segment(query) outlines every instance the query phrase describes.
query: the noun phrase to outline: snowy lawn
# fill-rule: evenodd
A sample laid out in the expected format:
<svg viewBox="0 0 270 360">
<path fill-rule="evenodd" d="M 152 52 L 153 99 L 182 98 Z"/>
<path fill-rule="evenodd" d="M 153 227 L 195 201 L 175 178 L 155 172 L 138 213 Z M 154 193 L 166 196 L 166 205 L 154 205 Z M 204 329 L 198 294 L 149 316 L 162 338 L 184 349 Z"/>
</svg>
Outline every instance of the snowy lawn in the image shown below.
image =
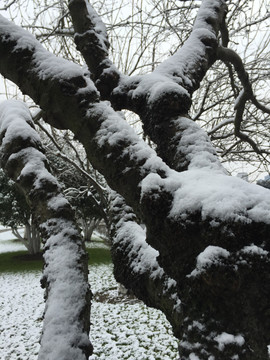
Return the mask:
<svg viewBox="0 0 270 360">
<path fill-rule="evenodd" d="M 26 250 L 26 248 L 20 241 L 16 240 L 14 235 L 13 235 L 11 230 L 7 230 L 7 229 L 1 226 L 0 227 L 0 253 L 13 252 L 24 250 Z M 22 236 L 24 230 L 22 229 L 18 231 Z"/>
<path fill-rule="evenodd" d="M 91 266 L 89 278 L 94 296 L 92 307 L 91 325 L 91 339 L 95 349 L 89 360 L 105 359 L 110 360 L 177 360 L 177 340 L 172 336 L 168 323 L 161 312 L 148 308 L 138 301 L 129 297 L 119 296 L 116 283 L 113 277 L 111 264 L 95 266 Z M 1 316 L 0 325 L 0 360 L 36 360 L 39 348 L 38 343 L 42 326 L 42 315 L 44 307 L 43 292 L 39 283 L 41 272 L 34 271 L 13 274 L 9 273 L 0 273 L 0 312 Z M 25 249 L 14 246 L 14 241 L 10 241 L 0 233 L 0 252 L 9 251 L 16 251 Z M 103 243 L 97 242 L 92 242 L 91 246 L 104 247 Z"/>
</svg>

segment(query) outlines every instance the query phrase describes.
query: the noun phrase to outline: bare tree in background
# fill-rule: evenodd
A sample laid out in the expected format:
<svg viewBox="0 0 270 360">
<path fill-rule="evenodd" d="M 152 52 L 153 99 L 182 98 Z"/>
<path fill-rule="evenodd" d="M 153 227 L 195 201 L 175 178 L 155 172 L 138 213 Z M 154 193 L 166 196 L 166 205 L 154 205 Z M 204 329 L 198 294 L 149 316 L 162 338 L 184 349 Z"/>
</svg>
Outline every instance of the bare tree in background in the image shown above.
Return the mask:
<svg viewBox="0 0 270 360">
<path fill-rule="evenodd" d="M 248 76 L 247 67 L 230 44 L 231 25 L 239 18 L 239 27 L 233 30 L 240 32 L 242 19 L 249 3 L 218 0 L 205 0 L 199 5 L 193 2 L 156 2 L 147 14 L 149 19 L 155 19 L 155 9 L 164 17 L 155 24 L 157 31 L 168 29 L 178 38 L 177 45 L 170 48 L 171 56 L 164 60 L 158 55 L 163 53 L 161 43 L 145 34 L 143 49 L 147 52 L 151 43 L 153 57 L 146 74 L 133 75 L 137 59 L 133 45 L 128 48 L 131 54 L 131 68 L 122 63 L 123 72 L 110 58 L 108 36 L 104 25 L 92 6 L 84 0 L 72 0 L 68 2 L 69 16 L 64 2 L 59 2 L 63 17 L 57 17 L 57 27 L 44 38 L 44 34 L 37 34 L 39 41 L 4 18 L 0 17 L 0 73 L 13 82 L 43 110 L 45 121 L 58 128 L 71 130 L 85 148 L 89 161 L 103 175 L 112 189 L 113 239 L 112 251 L 115 277 L 147 304 L 163 311 L 180 341 L 179 352 L 182 359 L 239 359 L 243 360 L 268 359 L 270 313 L 269 304 L 270 287 L 269 240 L 270 223 L 269 190 L 229 176 L 221 164 L 211 141 L 195 120 L 202 118 L 220 153 L 232 153 L 239 146 L 239 157 L 250 151 L 267 161 L 267 145 L 264 131 L 260 132 L 260 123 L 264 124 L 270 112 L 261 93 L 255 94 L 256 87 L 267 83 L 263 59 L 255 72 Z M 144 134 L 156 145 L 153 151 L 128 125 L 121 111 L 125 109 L 137 114 L 142 122 Z M 68 31 L 82 57 L 72 52 L 72 62 L 52 55 L 49 48 L 60 54 Z M 269 18 L 267 13 L 243 28 L 249 31 Z M 137 34 L 136 29 L 142 22 L 134 23 L 135 9 L 132 15 L 132 38 Z M 178 24 L 172 24 L 173 10 L 179 11 Z M 267 42 L 264 36 L 264 44 L 257 56 L 262 60 Z M 255 44 L 250 33 L 245 52 Z M 97 10 L 106 10 L 106 2 L 102 2 Z M 39 8 L 45 14 L 50 7 L 46 1 L 47 8 Z M 40 45 L 40 41 L 47 43 L 47 51 Z M 143 9 L 138 5 L 137 13 L 141 16 Z M 83 58 L 87 66 L 80 67 Z M 141 221 L 145 224 L 145 229 L 140 226 Z M 66 26 L 59 26 L 65 20 Z"/>
</svg>

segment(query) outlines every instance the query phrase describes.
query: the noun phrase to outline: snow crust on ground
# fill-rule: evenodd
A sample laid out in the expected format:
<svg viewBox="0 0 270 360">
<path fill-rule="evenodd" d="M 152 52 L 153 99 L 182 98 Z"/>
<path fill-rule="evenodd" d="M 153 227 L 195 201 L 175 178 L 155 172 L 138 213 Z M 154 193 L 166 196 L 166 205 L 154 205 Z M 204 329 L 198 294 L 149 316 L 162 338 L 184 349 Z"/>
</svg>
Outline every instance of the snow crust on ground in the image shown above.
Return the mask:
<svg viewBox="0 0 270 360">
<path fill-rule="evenodd" d="M 0 279 L 0 311 L 1 315 L 0 326 L 0 358 L 3 360 L 36 360 L 39 348 L 39 340 L 41 332 L 42 322 L 41 318 L 44 309 L 43 292 L 39 284 L 41 273 L 37 272 L 25 273 L 16 274 L 1 274 Z"/>
<path fill-rule="evenodd" d="M 161 312 L 147 307 L 138 301 L 134 302 L 124 301 L 118 303 L 114 301 L 118 295 L 117 290 L 118 286 L 113 276 L 111 265 L 90 266 L 90 273 L 89 277 L 94 297 L 92 308 L 91 322 L 92 322 L 90 338 L 94 346 L 94 353 L 88 360 L 177 360 L 177 341 L 172 335 L 169 324 Z M 44 310 L 43 291 L 40 286 L 41 271 L 13 274 L 8 273 L 0 275 L 0 311 L 1 315 L 0 328 L 0 360 L 36 360 L 39 349 L 39 342 L 42 326 L 42 315 Z M 103 301 L 96 300 L 98 294 L 103 296 Z M 0 240 L 0 253 L 2 245 Z"/>
</svg>

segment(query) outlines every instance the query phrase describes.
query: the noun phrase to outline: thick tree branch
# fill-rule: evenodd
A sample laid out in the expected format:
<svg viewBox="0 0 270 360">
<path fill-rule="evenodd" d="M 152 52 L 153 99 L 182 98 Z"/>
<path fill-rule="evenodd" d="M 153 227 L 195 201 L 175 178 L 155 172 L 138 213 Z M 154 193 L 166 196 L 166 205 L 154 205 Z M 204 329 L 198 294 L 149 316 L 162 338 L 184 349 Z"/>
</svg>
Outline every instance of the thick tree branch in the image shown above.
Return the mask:
<svg viewBox="0 0 270 360">
<path fill-rule="evenodd" d="M 224 19 L 226 11 L 225 3 L 221 0 L 210 1 L 205 0 L 200 9 L 191 35 L 182 48 L 173 56 L 158 67 L 153 73 L 146 76 L 130 78 L 124 77 L 119 78 L 120 82 L 118 87 L 114 89 L 110 99 L 117 109 L 127 108 L 136 112 L 141 116 L 146 134 L 157 144 L 157 151 L 170 166 L 174 166 L 177 161 L 169 162 L 171 153 L 168 149 L 174 151 L 177 146 L 175 142 L 175 128 L 170 120 L 178 114 L 185 115 L 189 108 L 191 103 L 190 95 L 197 89 L 206 72 L 215 60 L 215 53 L 217 46 L 217 34 L 224 25 Z M 90 49 L 95 48 L 98 54 L 104 37 L 100 37 L 99 31 L 95 31 L 101 21 L 92 8 L 86 5 L 85 0 L 70 1 L 70 10 L 73 17 L 74 26 L 80 34 L 87 34 L 91 28 L 91 36 L 81 38 L 81 48 Z M 101 56 L 97 55 L 93 71 L 96 75 L 99 61 L 101 68 L 105 58 L 108 64 L 108 54 L 104 51 Z M 84 15 L 92 19 L 89 24 L 80 20 Z M 110 65 L 105 72 L 109 78 L 113 73 L 109 69 Z M 85 59 L 91 63 L 88 53 L 85 53 Z M 109 82 L 115 85 L 111 77 Z M 91 50 L 91 57 L 94 52 Z"/>
<path fill-rule="evenodd" d="M 169 111 L 178 113 L 189 108 L 190 103 L 184 104 L 183 100 L 187 101 L 191 94 L 198 88 L 200 83 L 206 72 L 216 59 L 217 35 L 226 12 L 226 6 L 224 0 L 216 0 L 214 1 L 204 0 L 199 11 L 191 34 L 189 38 L 181 48 L 170 58 L 166 60 L 155 69 L 152 74 L 145 76 L 137 76 L 133 78 L 124 78 L 120 83 L 119 87 L 114 90 L 113 95 L 114 105 L 120 109 L 124 107 L 123 106 L 140 114 L 140 110 L 141 104 L 146 102 L 153 109 L 158 106 L 160 102 L 164 102 L 166 109 L 163 113 Z M 173 98 L 170 103 L 169 94 Z M 146 92 L 148 98 L 143 98 Z"/>
<path fill-rule="evenodd" d="M 28 108 L 22 102 L 8 101 L 0 105 L 1 165 L 6 172 L 18 185 L 23 191 L 30 205 L 45 239 L 45 250 L 44 257 L 45 265 L 43 275 L 43 285 L 46 289 L 46 306 L 44 318 L 44 323 L 39 360 L 45 360 L 63 358 L 67 360 L 86 360 L 93 350 L 88 337 L 90 325 L 90 290 L 88 284 L 88 263 L 86 254 L 80 234 L 74 220 L 74 215 L 69 204 L 62 194 L 60 187 L 55 178 L 49 173 L 47 164 L 38 135 L 35 131 Z"/>
<path fill-rule="evenodd" d="M 120 109 L 124 107 L 133 111 L 139 114 L 144 125 L 144 131 L 157 146 L 157 152 L 169 166 L 174 167 L 176 162 L 171 162 L 171 153 L 177 150 L 177 144 L 175 138 L 179 139 L 181 135 L 172 124 L 171 120 L 181 116 L 186 117 L 191 104 L 191 97 L 193 93 L 198 87 L 205 74 L 216 59 L 217 39 L 217 35 L 223 23 L 226 12 L 226 6 L 224 1 L 220 0 L 211 1 L 205 0 L 201 6 L 196 19 L 192 33 L 181 49 L 180 49 L 171 57 L 158 66 L 152 73 L 147 75 L 121 79 L 119 86 L 113 91 L 111 100 L 115 107 Z"/>
<path fill-rule="evenodd" d="M 124 199 L 116 193 L 112 192 L 111 210 L 112 218 L 112 255 L 114 262 L 114 272 L 116 279 L 124 285 L 127 289 L 131 289 L 133 293 L 147 305 L 161 310 L 166 316 L 172 325 L 175 336 L 179 336 L 179 330 L 183 321 L 182 316 L 181 301 L 178 296 L 176 282 L 167 276 L 164 271 L 159 265 L 157 258 L 159 253 L 146 243 L 146 233 L 138 223 L 136 217 L 131 208 L 126 205 Z"/>
<path fill-rule="evenodd" d="M 4 19 L 0 16 L 0 72 L 15 83 L 39 105 L 44 112 L 44 119 L 53 126 L 71 130 L 83 145 L 93 166 L 105 176 L 109 186 L 122 194 L 138 212 L 140 201 L 140 189 L 139 184 L 146 175 L 154 171 L 164 175 L 169 168 L 156 155 L 154 151 L 141 140 L 137 136 L 121 115 L 112 110 L 107 102 L 98 102 L 99 96 L 93 83 L 78 66 L 56 57 L 45 50 L 31 35 Z"/>
<path fill-rule="evenodd" d="M 100 18 L 93 8 L 88 2 L 87 0 L 69 0 L 69 8 L 73 23 L 75 32 L 74 39 L 78 49 L 82 54 L 91 73 L 91 77 L 95 81 L 98 88 L 101 92 L 103 98 L 107 98 L 110 93 L 118 83 L 120 75 L 120 73 L 108 58 L 108 53 L 109 45 L 108 38 L 105 26 Z"/>
</svg>

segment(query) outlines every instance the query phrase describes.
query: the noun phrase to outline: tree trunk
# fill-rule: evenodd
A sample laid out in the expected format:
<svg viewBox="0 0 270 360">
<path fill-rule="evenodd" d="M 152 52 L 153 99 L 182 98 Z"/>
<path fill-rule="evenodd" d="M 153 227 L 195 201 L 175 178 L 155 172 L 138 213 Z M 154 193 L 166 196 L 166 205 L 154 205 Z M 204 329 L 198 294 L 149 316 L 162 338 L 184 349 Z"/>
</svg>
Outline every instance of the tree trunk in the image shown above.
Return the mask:
<svg viewBox="0 0 270 360">
<path fill-rule="evenodd" d="M 30 254 L 34 255 L 35 254 L 39 253 L 41 248 L 41 238 L 37 226 L 31 222 L 30 224 L 26 224 L 25 227 L 24 237 L 25 239 L 25 243 L 27 243 L 27 248 Z"/>
<path fill-rule="evenodd" d="M 93 232 L 98 225 L 100 221 L 100 220 L 94 218 L 90 220 L 82 220 L 82 224 L 83 236 L 84 241 L 86 241 L 90 242 L 92 237 Z"/>
<path fill-rule="evenodd" d="M 24 244 L 27 249 L 29 253 L 29 254 L 34 255 L 39 253 L 41 248 L 41 239 L 39 231 L 36 225 L 31 221 L 25 224 L 24 223 L 25 228 L 23 238 L 20 234 L 17 228 L 12 228 L 12 233 Z"/>
</svg>

